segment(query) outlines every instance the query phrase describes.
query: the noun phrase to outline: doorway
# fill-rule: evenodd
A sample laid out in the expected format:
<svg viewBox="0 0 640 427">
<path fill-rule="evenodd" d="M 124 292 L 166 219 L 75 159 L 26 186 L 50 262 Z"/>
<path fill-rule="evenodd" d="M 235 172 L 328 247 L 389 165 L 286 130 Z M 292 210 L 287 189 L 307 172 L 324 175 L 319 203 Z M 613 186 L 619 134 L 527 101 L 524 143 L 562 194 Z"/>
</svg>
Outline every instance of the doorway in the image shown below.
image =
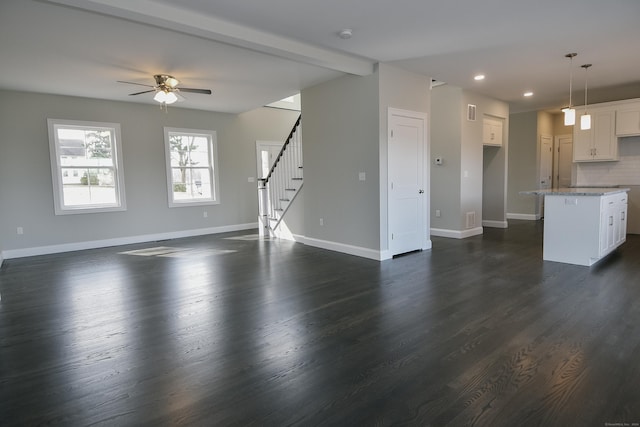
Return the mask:
<svg viewBox="0 0 640 427">
<path fill-rule="evenodd" d="M 268 174 L 274 162 L 282 148 L 285 142 L 271 141 L 256 141 L 257 179 L 265 178 Z"/>
<path fill-rule="evenodd" d="M 556 155 L 554 159 L 554 173 L 553 188 L 565 188 L 571 185 L 572 172 L 573 142 L 573 137 L 570 133 L 566 135 L 559 135 L 555 137 L 555 151 Z"/>
<path fill-rule="evenodd" d="M 538 189 L 551 189 L 553 180 L 553 137 L 546 135 L 541 135 L 540 138 L 539 164 L 538 185 Z M 537 203 L 538 207 L 538 213 L 541 218 L 544 214 L 544 196 L 539 195 Z"/>
</svg>

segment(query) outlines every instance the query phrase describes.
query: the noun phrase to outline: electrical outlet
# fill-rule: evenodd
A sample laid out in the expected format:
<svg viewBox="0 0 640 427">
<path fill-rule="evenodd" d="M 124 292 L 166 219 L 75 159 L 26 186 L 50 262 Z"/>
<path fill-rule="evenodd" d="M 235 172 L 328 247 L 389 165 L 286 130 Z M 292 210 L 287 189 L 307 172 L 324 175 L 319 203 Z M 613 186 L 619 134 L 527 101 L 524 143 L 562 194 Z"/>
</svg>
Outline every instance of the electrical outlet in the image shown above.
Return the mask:
<svg viewBox="0 0 640 427">
<path fill-rule="evenodd" d="M 203 218 L 207 218 L 208 217 L 208 213 L 209 212 L 205 211 L 203 213 Z"/>
<path fill-rule="evenodd" d="M 17 233 L 18 235 L 22 235 L 24 234 L 24 230 L 23 227 L 17 227 Z"/>
<path fill-rule="evenodd" d="M 320 226 L 324 226 L 324 219 L 322 218 L 320 218 L 319 221 Z"/>
<path fill-rule="evenodd" d="M 436 211 L 435 209 L 435 216 L 437 217 L 441 217 L 441 212 L 438 208 Z"/>
</svg>

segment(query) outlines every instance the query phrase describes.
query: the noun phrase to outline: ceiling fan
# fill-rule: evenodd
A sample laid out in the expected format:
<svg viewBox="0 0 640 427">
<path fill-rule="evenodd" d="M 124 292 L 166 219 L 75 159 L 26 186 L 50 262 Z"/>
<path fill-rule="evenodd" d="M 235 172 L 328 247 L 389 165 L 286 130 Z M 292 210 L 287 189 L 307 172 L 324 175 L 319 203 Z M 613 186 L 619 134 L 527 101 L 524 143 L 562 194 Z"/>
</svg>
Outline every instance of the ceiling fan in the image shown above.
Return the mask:
<svg viewBox="0 0 640 427">
<path fill-rule="evenodd" d="M 157 85 L 150 85 L 125 81 L 117 81 L 120 83 L 125 83 L 153 88 L 148 90 L 129 94 L 131 96 L 154 92 L 155 91 L 154 100 L 164 105 L 171 104 L 177 101 L 181 101 L 185 99 L 178 93 L 185 92 L 211 95 L 212 91 L 208 89 L 184 88 L 178 88 L 179 80 L 170 75 L 162 74 L 157 74 L 153 76 Z"/>
</svg>

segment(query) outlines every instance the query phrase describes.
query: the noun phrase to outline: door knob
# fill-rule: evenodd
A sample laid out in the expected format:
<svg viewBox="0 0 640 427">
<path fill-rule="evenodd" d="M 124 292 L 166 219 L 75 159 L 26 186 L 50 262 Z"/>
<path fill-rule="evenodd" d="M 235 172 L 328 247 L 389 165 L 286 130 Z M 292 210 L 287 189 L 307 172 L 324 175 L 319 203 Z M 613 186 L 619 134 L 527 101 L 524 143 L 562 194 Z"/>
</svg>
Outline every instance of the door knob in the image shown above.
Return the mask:
<svg viewBox="0 0 640 427">
<path fill-rule="evenodd" d="M 419 191 L 419 195 L 420 194 L 424 193 L 424 190 L 420 189 Z"/>
</svg>

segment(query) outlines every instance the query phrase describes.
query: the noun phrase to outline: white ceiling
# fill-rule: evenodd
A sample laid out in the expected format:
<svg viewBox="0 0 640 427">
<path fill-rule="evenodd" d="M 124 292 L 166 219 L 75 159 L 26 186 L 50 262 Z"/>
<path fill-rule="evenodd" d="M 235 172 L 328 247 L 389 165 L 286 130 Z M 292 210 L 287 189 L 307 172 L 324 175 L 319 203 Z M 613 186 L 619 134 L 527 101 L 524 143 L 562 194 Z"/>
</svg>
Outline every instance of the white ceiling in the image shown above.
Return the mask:
<svg viewBox="0 0 640 427">
<path fill-rule="evenodd" d="M 574 62 L 574 104 L 583 104 L 584 72 L 579 65 L 592 62 L 589 72 L 589 103 L 640 96 L 640 0 L 529 0 L 440 1 L 416 0 L 216 0 L 1 0 L 0 9 L 0 88 L 137 102 L 152 103 L 152 93 L 131 97 L 127 95 L 145 88 L 116 82 L 122 80 L 153 85 L 152 74 L 169 73 L 181 80 L 184 87 L 213 89 L 213 96 L 187 93 L 181 107 L 235 113 L 249 110 L 293 94 L 302 89 L 347 73 L 366 76 L 377 62 L 387 62 L 436 79 L 508 102 L 512 112 L 557 108 L 568 103 L 569 60 L 563 57 L 567 52 L 578 52 Z M 353 29 L 353 37 L 345 41 L 336 34 L 345 28 Z M 472 79 L 477 72 L 488 76 L 480 83 Z M 521 96 L 528 89 L 535 95 L 526 99 Z"/>
</svg>

